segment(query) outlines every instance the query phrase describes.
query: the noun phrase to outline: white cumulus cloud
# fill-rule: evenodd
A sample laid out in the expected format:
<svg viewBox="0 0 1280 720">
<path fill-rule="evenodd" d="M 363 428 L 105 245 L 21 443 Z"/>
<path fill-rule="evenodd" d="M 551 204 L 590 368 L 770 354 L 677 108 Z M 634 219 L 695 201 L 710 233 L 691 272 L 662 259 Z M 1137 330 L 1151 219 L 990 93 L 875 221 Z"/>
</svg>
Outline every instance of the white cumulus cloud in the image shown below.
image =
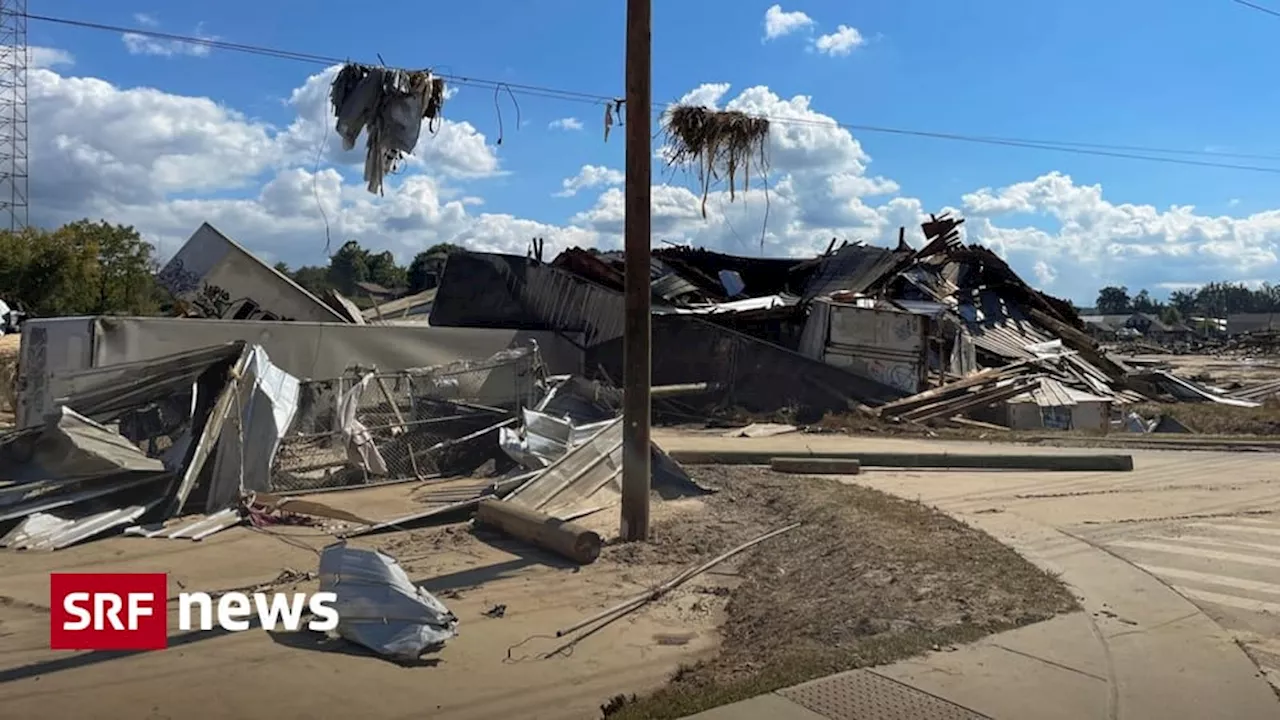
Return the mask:
<svg viewBox="0 0 1280 720">
<path fill-rule="evenodd" d="M 531 236 L 546 237 L 549 253 L 570 245 L 619 247 L 625 208 L 620 172 L 608 166 L 616 146 L 601 145 L 582 159 L 578 172 L 550 187 L 502 164 L 494 143 L 461 117 L 423 134 L 413 156 L 380 197 L 368 194 L 360 177 L 364 142 L 344 153 L 334 133 L 326 95 L 335 67 L 298 79 L 297 89 L 279 88 L 291 116 L 278 123 L 260 120 L 214 99 L 152 88 L 130 87 L 69 71 L 70 56 L 58 49 L 32 49 L 29 92 L 32 221 L 46 227 L 85 217 L 133 225 L 169 253 L 207 220 L 257 252 L 292 265 L 322 263 L 326 234 L 335 245 L 352 238 L 375 250 L 390 249 L 403 263 L 432 243 L 452 242 L 483 250 L 524 253 Z M 732 198 L 723 182 L 711 188 L 705 201 L 686 172 L 657 173 L 651 210 L 654 240 L 687 243 L 738 254 L 800 256 L 825 248 L 833 237 L 891 245 L 904 225 L 908 240 L 919 243 L 919 222 L 946 207 L 926 206 L 873 159 L 856 136 L 822 111 L 821 97 L 781 95 L 769 87 L 710 83 L 689 87 L 685 100 L 774 118 L 767 142 L 768 179 L 754 163 L 747 188 L 739 183 Z M 1002 186 L 979 188 L 952 199 L 966 221 L 966 239 L 992 247 L 1031 282 L 1088 304 L 1105 283 L 1158 290 L 1213 281 L 1240 281 L 1280 277 L 1280 208 L 1240 216 L 1200 213 L 1187 203 L 1161 207 L 1107 196 L 1096 179 L 1047 172 Z M 508 175 L 501 183 L 519 190 L 517 197 L 589 196 L 583 209 L 536 220 L 484 202 L 493 178 Z"/>
<path fill-rule="evenodd" d="M 785 12 L 779 4 L 775 4 L 767 9 L 764 18 L 765 40 L 772 40 L 812 26 L 814 22 L 811 17 L 801 11 Z"/>
<path fill-rule="evenodd" d="M 58 49 L 34 46 L 28 46 L 28 57 L 29 69 L 52 68 L 62 66 L 69 66 L 74 65 L 74 57 L 68 52 Z"/>
<path fill-rule="evenodd" d="M 814 46 L 818 52 L 833 56 L 847 56 L 855 49 L 865 44 L 865 40 L 861 33 L 855 28 L 841 24 L 837 28 L 835 32 L 819 36 L 814 42 Z"/>
<path fill-rule="evenodd" d="M 568 130 L 582 130 L 584 126 L 580 120 L 574 117 L 567 117 L 558 119 L 549 123 L 548 127 L 551 129 Z"/>
<path fill-rule="evenodd" d="M 618 185 L 623 183 L 625 178 L 624 174 L 618 170 L 596 165 L 583 165 L 576 175 L 562 180 L 562 189 L 554 195 L 560 197 L 570 197 L 576 195 L 580 190 L 598 187 Z"/>
<path fill-rule="evenodd" d="M 130 32 L 122 34 L 121 38 L 129 54 L 170 57 L 175 56 L 185 56 L 204 57 L 210 53 L 211 46 L 205 43 L 158 37 L 147 34 Z M 159 27 L 159 22 L 154 16 L 144 13 L 134 14 L 135 22 L 144 27 L 155 28 Z M 199 24 L 191 36 L 197 40 L 214 41 L 219 38 L 203 33 L 203 24 Z"/>
</svg>

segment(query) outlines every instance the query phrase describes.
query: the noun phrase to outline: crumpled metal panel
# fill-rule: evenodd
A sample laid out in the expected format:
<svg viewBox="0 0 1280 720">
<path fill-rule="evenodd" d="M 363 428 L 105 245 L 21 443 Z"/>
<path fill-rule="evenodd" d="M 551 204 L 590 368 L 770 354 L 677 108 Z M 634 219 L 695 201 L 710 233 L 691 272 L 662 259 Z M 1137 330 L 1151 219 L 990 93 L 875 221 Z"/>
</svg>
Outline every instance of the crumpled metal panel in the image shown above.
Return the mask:
<svg viewBox="0 0 1280 720">
<path fill-rule="evenodd" d="M 29 516 L 0 540 L 0 546 L 28 550 L 55 550 L 64 548 L 97 535 L 110 529 L 133 522 L 159 503 L 159 498 L 145 505 L 136 505 L 112 509 L 89 515 L 70 519 L 46 513 L 36 513 Z"/>
<path fill-rule="evenodd" d="M 425 651 L 437 649 L 457 634 L 458 619 L 437 599 L 427 591 L 414 585 L 394 558 L 378 551 L 350 548 L 340 541 L 322 550 L 319 566 L 319 591 L 336 593 L 337 601 L 333 606 L 340 618 L 337 633 L 344 638 L 386 656 L 402 660 L 417 660 Z"/>
<path fill-rule="evenodd" d="M 588 507 L 608 507 L 619 500 L 621 489 L 619 479 L 622 469 L 622 436 L 623 418 L 619 417 L 609 422 L 588 441 L 565 454 L 535 478 L 513 492 L 505 500 L 561 518 Z"/>
<path fill-rule="evenodd" d="M 163 473 L 165 469 L 163 462 L 146 456 L 139 447 L 115 431 L 63 405 L 47 418 L 44 426 L 13 434 L 0 441 L 0 479 L 27 483 L 45 481 L 73 482 L 79 480 L 131 472 Z"/>
</svg>

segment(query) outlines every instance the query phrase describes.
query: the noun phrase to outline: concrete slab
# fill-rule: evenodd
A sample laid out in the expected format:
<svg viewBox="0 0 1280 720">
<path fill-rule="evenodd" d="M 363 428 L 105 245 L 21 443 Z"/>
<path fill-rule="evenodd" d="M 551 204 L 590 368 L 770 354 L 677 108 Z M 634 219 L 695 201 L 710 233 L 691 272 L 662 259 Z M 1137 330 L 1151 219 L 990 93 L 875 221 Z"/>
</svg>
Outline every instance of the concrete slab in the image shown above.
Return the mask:
<svg viewBox="0 0 1280 720">
<path fill-rule="evenodd" d="M 875 672 L 944 698 L 996 719 L 1073 720 L 1108 717 L 1110 688 L 1106 673 L 1105 654 L 1092 635 L 1087 617 L 1082 613 L 1075 613 L 1026 628 L 998 635 L 951 652 L 935 652 L 923 657 L 876 668 Z M 1071 667 L 1068 663 L 1102 671 L 1101 675 Z"/>
<path fill-rule="evenodd" d="M 768 693 L 757 697 L 708 710 L 691 716 L 687 716 L 687 720 L 830 720 L 825 716 L 811 711 L 794 702 L 773 693 Z"/>
<path fill-rule="evenodd" d="M 1272 618 L 1260 619 L 1259 611 L 1280 603 L 1280 515 L 1251 517 L 1260 512 L 1280 510 L 1274 467 L 1280 466 L 1277 454 L 1134 450 L 1134 472 L 1043 473 L 864 469 L 863 475 L 830 479 L 861 484 L 932 505 L 996 537 L 1042 567 L 1061 576 L 1076 592 L 1086 612 L 986 640 L 952 653 L 941 653 L 875 670 L 994 717 L 1027 718 L 1128 717 L 1193 718 L 1280 718 L 1280 703 L 1255 664 L 1216 619 L 1250 633 L 1250 647 L 1280 646 Z M 855 451 L 936 452 L 936 443 L 919 440 L 795 435 L 765 439 L 657 438 L 666 449 L 781 451 Z M 948 442 L 948 451 L 973 453 L 1006 452 L 1008 445 Z M 1220 526 L 1188 528 L 1190 539 L 1168 528 L 1195 523 Z M 1018 454 L 1070 452 L 1059 448 L 1020 448 Z"/>
</svg>

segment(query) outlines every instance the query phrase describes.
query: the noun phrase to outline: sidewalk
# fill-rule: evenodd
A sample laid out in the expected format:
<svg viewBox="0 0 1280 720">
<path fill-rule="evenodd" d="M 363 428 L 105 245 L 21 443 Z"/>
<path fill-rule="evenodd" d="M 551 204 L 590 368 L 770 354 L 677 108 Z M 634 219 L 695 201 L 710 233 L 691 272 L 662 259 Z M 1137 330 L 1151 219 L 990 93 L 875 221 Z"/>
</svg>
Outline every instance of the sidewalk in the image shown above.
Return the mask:
<svg viewBox="0 0 1280 720">
<path fill-rule="evenodd" d="M 1135 566 L 1056 527 L 1048 518 L 1030 519 L 1012 512 L 986 514 L 959 512 L 943 500 L 935 504 L 1019 551 L 1023 556 L 1063 578 L 1075 591 L 1085 610 L 990 637 L 974 644 L 876 668 L 844 673 L 691 716 L 703 720 L 766 718 L 780 720 L 924 718 L 994 718 L 998 720 L 1075 720 L 1093 718 L 1148 718 L 1200 720 L 1280 718 L 1280 702 L 1256 667 L 1226 631 L 1178 593 Z M 870 472 L 855 481 L 907 496 L 891 472 Z M 1023 486 L 1030 475 L 1002 472 L 1002 482 Z M 936 480 L 954 490 L 958 475 L 940 473 Z M 919 489 L 922 473 L 914 473 L 913 486 Z M 698 445 L 686 436 L 679 445 Z M 751 449 L 765 449 L 760 442 L 750 442 Z M 867 443 L 860 437 L 850 445 Z"/>
</svg>

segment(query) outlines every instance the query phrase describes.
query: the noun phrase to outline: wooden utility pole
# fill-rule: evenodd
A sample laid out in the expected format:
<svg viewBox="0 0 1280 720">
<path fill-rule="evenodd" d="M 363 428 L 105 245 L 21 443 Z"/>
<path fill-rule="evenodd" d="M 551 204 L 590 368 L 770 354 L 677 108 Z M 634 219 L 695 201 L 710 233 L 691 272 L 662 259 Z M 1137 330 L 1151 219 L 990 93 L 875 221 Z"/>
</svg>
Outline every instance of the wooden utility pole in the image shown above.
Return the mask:
<svg viewBox="0 0 1280 720">
<path fill-rule="evenodd" d="M 651 136 L 651 0 L 627 0 L 625 149 L 625 286 L 623 439 L 623 462 L 621 510 L 621 538 L 625 541 L 641 541 L 648 539 L 651 474 L 650 464 L 651 300 L 650 257 Z"/>
</svg>

